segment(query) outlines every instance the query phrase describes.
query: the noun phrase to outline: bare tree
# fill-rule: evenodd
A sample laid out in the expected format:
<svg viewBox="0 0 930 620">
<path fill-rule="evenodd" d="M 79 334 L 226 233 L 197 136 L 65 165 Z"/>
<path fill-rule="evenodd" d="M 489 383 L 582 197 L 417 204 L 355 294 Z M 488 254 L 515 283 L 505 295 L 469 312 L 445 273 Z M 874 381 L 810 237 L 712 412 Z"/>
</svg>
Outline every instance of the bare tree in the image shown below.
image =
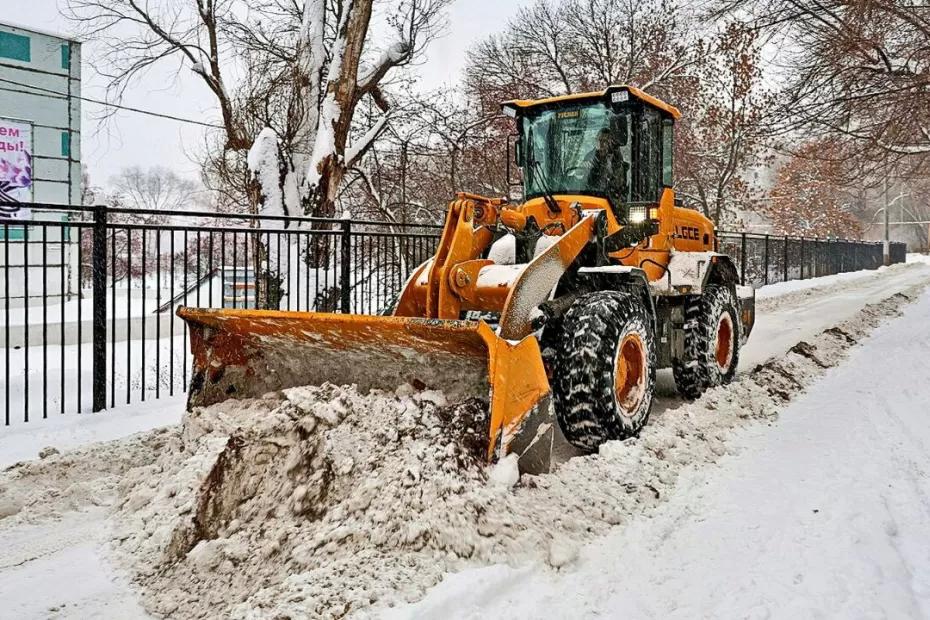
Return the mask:
<svg viewBox="0 0 930 620">
<path fill-rule="evenodd" d="M 193 71 L 215 96 L 220 110 L 227 147 L 233 150 L 247 148 L 251 141 L 237 115 L 228 91 L 224 72 L 232 55 L 231 43 L 222 35 L 222 22 L 236 11 L 236 0 L 184 0 L 177 2 L 151 2 L 144 0 L 67 0 L 66 16 L 77 24 L 82 34 L 98 44 L 100 51 L 94 67 L 108 81 L 108 94 L 112 100 L 121 100 L 127 90 L 144 71 L 156 64 L 173 61 L 180 71 L 185 67 Z"/>
<path fill-rule="evenodd" d="M 126 208 L 156 211 L 168 211 L 191 210 L 196 196 L 201 189 L 196 182 L 182 177 L 170 169 L 160 166 L 144 169 L 138 166 L 125 168 L 109 180 L 112 188 L 111 200 Z"/>
<path fill-rule="evenodd" d="M 855 190 L 846 185 L 842 158 L 835 157 L 837 145 L 827 140 L 814 140 L 806 143 L 779 168 L 775 182 L 769 193 L 769 202 L 765 211 L 772 220 L 776 233 L 812 237 L 861 238 L 862 224 L 853 213 L 857 199 Z"/>
<path fill-rule="evenodd" d="M 699 58 L 692 67 L 689 79 L 677 81 L 674 96 L 684 112 L 679 124 L 675 153 L 676 187 L 685 205 L 701 211 L 716 224 L 735 223 L 741 211 L 754 210 L 757 191 L 752 176 L 753 169 L 766 162 L 769 144 L 765 134 L 765 120 L 773 99 L 772 94 L 763 88 L 759 47 L 755 31 L 737 23 L 730 23 L 722 28 L 721 32 L 706 42 L 699 43 L 696 50 Z"/>
<path fill-rule="evenodd" d="M 925 3 L 903 2 L 899 0 L 838 0 L 826 3 L 819 0 L 718 0 L 718 13 L 731 12 L 739 16 L 751 15 L 750 23 L 776 42 L 780 51 L 777 61 L 784 83 L 774 130 L 827 136 L 857 143 L 863 157 L 877 164 L 895 165 L 901 157 L 919 157 L 922 165 L 930 150 L 930 8 Z"/>
<path fill-rule="evenodd" d="M 613 83 L 625 83 L 653 90 L 660 89 L 682 76 L 696 58 L 690 51 L 696 41 L 694 24 L 684 24 L 685 15 L 673 0 L 648 0 L 641 2 L 622 0 L 568 0 L 564 2 L 538 0 L 535 4 L 520 10 L 504 31 L 480 43 L 470 52 L 467 79 L 472 90 L 482 90 L 496 100 L 518 97 L 543 97 L 602 88 Z"/>
<path fill-rule="evenodd" d="M 753 208 L 752 169 L 764 162 L 766 146 L 763 122 L 772 97 L 762 87 L 758 40 L 753 30 L 736 24 L 722 26 L 717 33 L 672 1 L 652 0 L 636 3 L 619 0 L 570 0 L 560 3 L 541 0 L 518 13 L 503 32 L 479 44 L 470 55 L 467 77 L 469 91 L 482 98 L 483 107 L 496 111 L 496 103 L 502 99 L 543 97 L 604 88 L 612 84 L 629 84 L 658 95 L 679 107 L 684 115 L 678 125 L 675 163 L 677 188 L 686 205 L 702 211 L 716 223 L 734 219 L 740 210 Z"/>
<path fill-rule="evenodd" d="M 97 64 L 98 71 L 108 79 L 111 98 L 119 99 L 143 71 L 157 63 L 172 61 L 192 71 L 215 95 L 222 120 L 223 133 L 219 151 L 210 152 L 208 182 L 225 181 L 244 187 L 251 207 L 261 204 L 268 213 L 333 216 L 336 198 L 347 167 L 363 154 L 387 123 L 388 98 L 380 89 L 391 69 L 408 64 L 439 31 L 448 0 L 394 0 L 384 7 L 387 27 L 393 35 L 388 45 L 379 49 L 370 34 L 374 0 L 178 0 L 174 2 L 145 2 L 141 0 L 68 0 L 68 16 L 80 26 L 84 35 L 100 42 L 103 50 Z M 355 143 L 348 144 L 356 107 L 367 96 L 376 101 L 384 113 Z M 231 88 L 229 75 L 241 67 L 246 77 Z M 246 168 L 241 156 L 250 148 L 252 166 Z"/>
</svg>

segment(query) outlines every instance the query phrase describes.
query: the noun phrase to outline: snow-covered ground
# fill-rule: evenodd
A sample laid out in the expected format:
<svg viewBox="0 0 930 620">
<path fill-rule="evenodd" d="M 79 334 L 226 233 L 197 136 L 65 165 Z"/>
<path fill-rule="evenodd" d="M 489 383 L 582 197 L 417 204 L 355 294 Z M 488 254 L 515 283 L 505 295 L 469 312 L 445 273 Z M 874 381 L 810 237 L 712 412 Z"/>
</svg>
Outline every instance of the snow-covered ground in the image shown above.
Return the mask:
<svg viewBox="0 0 930 620">
<path fill-rule="evenodd" d="M 894 349 L 906 346 L 913 355 L 930 341 L 930 298 L 924 297 L 855 352 L 852 362 L 833 371 L 811 394 L 798 400 L 772 428 L 760 426 L 743 432 L 739 454 L 718 467 L 684 471 L 667 503 L 631 521 L 583 551 L 578 561 L 556 572 L 532 564 L 521 568 L 497 566 L 452 575 L 416 607 L 392 611 L 402 617 L 441 617 L 476 614 L 559 617 L 614 616 L 625 610 L 633 616 L 743 616 L 788 615 L 793 599 L 802 605 L 821 594 L 827 617 L 845 617 L 869 592 L 853 593 L 837 603 L 843 580 L 828 574 L 829 562 L 849 556 L 850 589 L 872 584 L 875 598 L 896 593 L 916 601 L 927 597 L 927 553 L 907 549 L 895 565 L 889 541 L 908 541 L 915 527 L 928 530 L 926 499 L 919 510 L 908 508 L 919 493 L 927 497 L 926 467 L 906 442 L 930 442 L 927 432 L 919 427 L 904 435 L 890 421 L 922 397 L 916 383 L 925 355 L 904 372 L 851 375 L 844 380 L 859 392 L 837 403 L 830 384 L 870 360 L 901 359 Z M 5 506 L 0 492 L 0 548 L 11 550 L 0 559 L 0 600 L 4 601 L 3 617 L 143 617 L 143 611 L 124 577 L 112 568 L 103 547 L 109 535 L 104 509 L 83 503 L 57 508 L 51 519 L 4 525 Z M 785 286 L 776 294 L 760 293 L 758 324 L 743 357 L 742 372 L 855 315 L 862 307 L 914 286 L 930 284 L 930 266 L 916 265 L 804 281 L 804 286 Z M 65 449 L 178 422 L 183 405 L 180 397 L 95 414 L 65 415 L 14 429 L 0 429 L 0 467 L 36 455 L 45 445 Z M 888 617 L 915 611 L 896 600 L 883 607 Z M 672 396 L 666 396 L 658 418 L 675 414 Z M 907 591 L 899 577 L 907 569 L 914 570 L 913 588 Z M 783 573 L 806 558 L 808 569 L 800 573 Z M 882 509 L 892 516 L 871 528 Z M 819 500 L 846 492 L 847 501 Z M 547 588 L 564 588 L 559 595 L 544 597 Z M 85 587 L 74 587 L 76 573 L 83 575 Z M 777 570 L 762 561 L 780 559 Z M 852 457 L 861 471 L 843 464 Z M 688 547 L 699 539 L 701 553 Z M 526 588 L 541 597 L 533 603 Z M 824 384 L 832 391 L 817 397 Z M 691 606 L 670 607 L 679 600 Z M 834 554 L 824 549 L 839 544 Z M 884 488 L 878 481 L 888 475 Z"/>
<path fill-rule="evenodd" d="M 452 574 L 419 603 L 384 615 L 391 618 L 466 618 L 507 617 L 589 618 L 600 617 L 667 618 L 930 618 L 930 427 L 927 423 L 927 403 L 930 398 L 930 366 L 926 362 L 930 343 L 930 293 L 926 293 L 897 320 L 890 321 L 781 415 L 777 425 L 753 428 L 735 443 L 738 454 L 725 459 L 719 468 L 693 468 L 683 475 L 671 500 L 585 548 L 575 564 L 556 571 L 536 565 L 515 568 L 499 565 Z"/>
<path fill-rule="evenodd" d="M 62 451 L 91 443 L 118 439 L 136 433 L 179 423 L 185 407 L 186 394 L 178 394 L 137 404 L 122 406 L 96 413 L 64 414 L 52 413 L 47 420 L 36 420 L 29 424 L 18 424 L 0 430 L 0 470 L 20 461 L 35 459 L 42 448 L 53 447 Z"/>
<path fill-rule="evenodd" d="M 757 321 L 749 340 L 740 355 L 740 370 L 745 371 L 786 350 L 801 340 L 808 338 L 833 325 L 849 318 L 868 304 L 874 303 L 910 286 L 926 282 L 930 273 L 930 264 L 915 261 L 869 271 L 864 271 L 772 285 L 758 289 Z"/>
</svg>

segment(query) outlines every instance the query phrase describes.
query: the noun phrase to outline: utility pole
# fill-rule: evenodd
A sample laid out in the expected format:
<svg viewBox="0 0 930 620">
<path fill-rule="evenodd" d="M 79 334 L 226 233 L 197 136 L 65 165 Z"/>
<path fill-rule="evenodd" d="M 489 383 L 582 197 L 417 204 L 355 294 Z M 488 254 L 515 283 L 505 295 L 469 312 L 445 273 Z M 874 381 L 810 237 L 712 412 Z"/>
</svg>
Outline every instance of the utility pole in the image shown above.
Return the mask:
<svg viewBox="0 0 930 620">
<path fill-rule="evenodd" d="M 891 264 L 890 257 L 890 224 L 889 215 L 890 207 L 888 194 L 889 190 L 889 186 L 887 172 L 884 181 L 884 230 L 883 253 L 883 264 L 887 266 Z"/>
</svg>

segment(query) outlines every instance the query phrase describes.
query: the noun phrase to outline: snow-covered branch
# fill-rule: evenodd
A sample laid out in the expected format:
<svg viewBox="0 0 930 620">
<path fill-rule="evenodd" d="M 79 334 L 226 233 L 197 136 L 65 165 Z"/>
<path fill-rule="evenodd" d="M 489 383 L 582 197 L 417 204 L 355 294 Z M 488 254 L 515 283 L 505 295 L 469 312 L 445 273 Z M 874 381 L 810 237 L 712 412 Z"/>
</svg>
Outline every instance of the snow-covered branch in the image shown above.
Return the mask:
<svg viewBox="0 0 930 620">
<path fill-rule="evenodd" d="M 363 135 L 346 148 L 344 158 L 346 167 L 353 167 L 371 146 L 384 129 L 388 121 L 388 114 L 384 113 L 378 119 L 372 127 Z"/>
</svg>

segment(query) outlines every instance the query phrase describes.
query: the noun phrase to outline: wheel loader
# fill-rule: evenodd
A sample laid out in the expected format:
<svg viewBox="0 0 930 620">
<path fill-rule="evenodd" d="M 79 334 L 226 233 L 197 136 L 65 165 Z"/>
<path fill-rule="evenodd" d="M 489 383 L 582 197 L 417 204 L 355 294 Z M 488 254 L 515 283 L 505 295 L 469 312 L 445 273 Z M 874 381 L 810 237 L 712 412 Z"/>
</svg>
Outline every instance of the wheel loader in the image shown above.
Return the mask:
<svg viewBox="0 0 930 620">
<path fill-rule="evenodd" d="M 679 393 L 688 400 L 734 377 L 741 347 L 754 322 L 754 291 L 741 287 L 733 260 L 716 251 L 713 223 L 698 212 L 678 206 L 673 188 L 672 165 L 675 121 L 681 116 L 676 108 L 631 86 L 612 86 L 603 91 L 536 100 L 515 100 L 502 103 L 502 112 L 514 119 L 517 130 L 512 160 L 522 170 L 523 200 L 519 203 L 460 192 L 450 204 L 436 253 L 413 271 L 395 302 L 380 316 L 286 311 L 179 308 L 178 313 L 190 326 L 193 369 L 188 408 L 228 399 L 255 397 L 287 387 L 328 382 L 391 390 L 404 383 L 442 390 L 451 400 L 478 397 L 487 403 L 486 418 L 474 421 L 482 430 L 482 455 L 489 463 L 515 452 L 522 472 L 547 471 L 553 444 L 560 437 L 588 452 L 606 441 L 632 437 L 644 427 L 652 405 L 657 369 L 671 368 Z"/>
</svg>

